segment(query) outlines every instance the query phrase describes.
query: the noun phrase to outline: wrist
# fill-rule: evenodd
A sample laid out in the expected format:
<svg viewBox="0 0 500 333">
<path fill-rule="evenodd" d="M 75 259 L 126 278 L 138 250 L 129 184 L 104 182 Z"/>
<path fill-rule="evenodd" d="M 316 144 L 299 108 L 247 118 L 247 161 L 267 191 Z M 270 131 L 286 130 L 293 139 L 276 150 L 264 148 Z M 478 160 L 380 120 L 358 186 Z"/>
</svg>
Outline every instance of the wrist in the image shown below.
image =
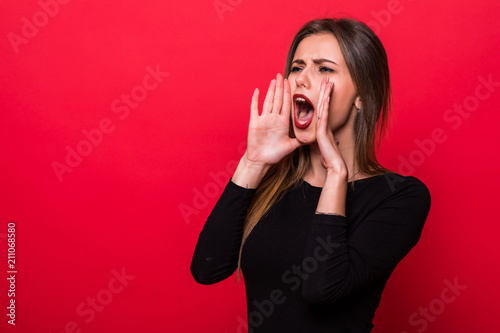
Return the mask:
<svg viewBox="0 0 500 333">
<path fill-rule="evenodd" d="M 237 185 L 250 189 L 255 189 L 263 178 L 271 166 L 264 163 L 259 163 L 248 161 L 246 152 L 240 160 L 238 165 L 232 178 L 232 181 Z"/>
<path fill-rule="evenodd" d="M 251 170 L 255 172 L 267 172 L 271 166 L 272 165 L 262 162 L 258 162 L 249 160 L 247 152 L 245 152 L 245 153 L 240 160 L 240 161 L 246 169 Z"/>
<path fill-rule="evenodd" d="M 331 170 L 327 170 L 327 175 L 326 182 L 346 182 L 347 184 L 348 178 L 348 174 L 347 170 L 344 169 L 340 170 L 335 170 L 329 169 Z"/>
</svg>

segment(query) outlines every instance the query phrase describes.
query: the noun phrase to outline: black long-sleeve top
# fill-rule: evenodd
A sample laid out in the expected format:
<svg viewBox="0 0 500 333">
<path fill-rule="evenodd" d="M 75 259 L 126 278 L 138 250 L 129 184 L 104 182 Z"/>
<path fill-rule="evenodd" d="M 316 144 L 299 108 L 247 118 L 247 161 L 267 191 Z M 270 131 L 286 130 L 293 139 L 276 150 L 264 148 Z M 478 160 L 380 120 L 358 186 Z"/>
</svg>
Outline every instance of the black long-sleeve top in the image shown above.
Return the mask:
<svg viewBox="0 0 500 333">
<path fill-rule="evenodd" d="M 370 332 L 373 327 L 372 321 L 384 287 L 390 275 L 398 263 L 418 241 L 430 208 L 430 195 L 426 186 L 415 177 L 405 177 L 395 174 L 384 174 L 349 183 L 346 200 L 346 217 L 314 214 L 316 209 L 322 189 L 303 181 L 283 195 L 255 227 L 245 242 L 242 253 L 242 269 L 246 289 L 249 332 Z M 191 272 L 196 281 L 202 284 L 213 284 L 231 276 L 236 269 L 246 213 L 256 190 L 243 188 L 229 181 L 200 234 L 191 265 Z"/>
</svg>

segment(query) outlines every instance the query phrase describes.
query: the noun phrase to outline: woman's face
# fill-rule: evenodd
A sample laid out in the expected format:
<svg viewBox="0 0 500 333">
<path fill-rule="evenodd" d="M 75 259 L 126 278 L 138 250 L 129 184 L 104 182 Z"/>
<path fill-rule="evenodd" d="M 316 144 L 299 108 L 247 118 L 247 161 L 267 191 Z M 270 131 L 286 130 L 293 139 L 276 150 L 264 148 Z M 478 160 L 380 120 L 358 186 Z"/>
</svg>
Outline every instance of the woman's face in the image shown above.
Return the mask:
<svg viewBox="0 0 500 333">
<path fill-rule="evenodd" d="M 303 144 L 309 144 L 316 141 L 317 109 L 321 83 L 325 77 L 329 77 L 329 81 L 334 83 L 333 91 L 330 96 L 329 115 L 329 124 L 336 137 L 342 136 L 354 130 L 354 119 L 357 110 L 361 105 L 346 64 L 337 40 L 332 34 L 323 33 L 309 36 L 303 39 L 298 46 L 291 65 L 291 71 L 288 78 L 291 87 L 292 103 L 292 122 L 296 138 Z"/>
</svg>

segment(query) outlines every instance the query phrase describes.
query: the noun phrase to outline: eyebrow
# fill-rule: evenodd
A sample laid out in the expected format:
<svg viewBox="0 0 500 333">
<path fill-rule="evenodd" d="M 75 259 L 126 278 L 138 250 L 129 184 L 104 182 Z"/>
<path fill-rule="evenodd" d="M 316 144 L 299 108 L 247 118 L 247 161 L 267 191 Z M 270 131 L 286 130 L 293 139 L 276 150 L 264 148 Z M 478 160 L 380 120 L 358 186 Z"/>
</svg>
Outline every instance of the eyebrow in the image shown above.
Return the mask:
<svg viewBox="0 0 500 333">
<path fill-rule="evenodd" d="M 313 59 L 313 63 L 318 64 L 325 63 L 323 62 L 328 62 L 333 64 L 337 66 L 339 66 L 338 64 L 331 60 L 323 58 L 319 59 Z M 297 59 L 292 62 L 292 64 L 296 63 L 298 64 L 305 65 L 305 61 L 301 59 Z"/>
</svg>

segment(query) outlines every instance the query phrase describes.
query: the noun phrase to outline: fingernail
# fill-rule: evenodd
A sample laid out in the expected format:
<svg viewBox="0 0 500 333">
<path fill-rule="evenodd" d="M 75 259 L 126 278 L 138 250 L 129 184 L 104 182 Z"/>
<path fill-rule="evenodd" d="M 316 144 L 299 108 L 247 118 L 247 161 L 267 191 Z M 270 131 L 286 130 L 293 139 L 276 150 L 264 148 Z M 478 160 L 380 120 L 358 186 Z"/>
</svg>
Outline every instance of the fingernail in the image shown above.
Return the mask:
<svg viewBox="0 0 500 333">
<path fill-rule="evenodd" d="M 329 81 L 329 77 L 326 78 L 326 83 L 330 82 Z"/>
</svg>

